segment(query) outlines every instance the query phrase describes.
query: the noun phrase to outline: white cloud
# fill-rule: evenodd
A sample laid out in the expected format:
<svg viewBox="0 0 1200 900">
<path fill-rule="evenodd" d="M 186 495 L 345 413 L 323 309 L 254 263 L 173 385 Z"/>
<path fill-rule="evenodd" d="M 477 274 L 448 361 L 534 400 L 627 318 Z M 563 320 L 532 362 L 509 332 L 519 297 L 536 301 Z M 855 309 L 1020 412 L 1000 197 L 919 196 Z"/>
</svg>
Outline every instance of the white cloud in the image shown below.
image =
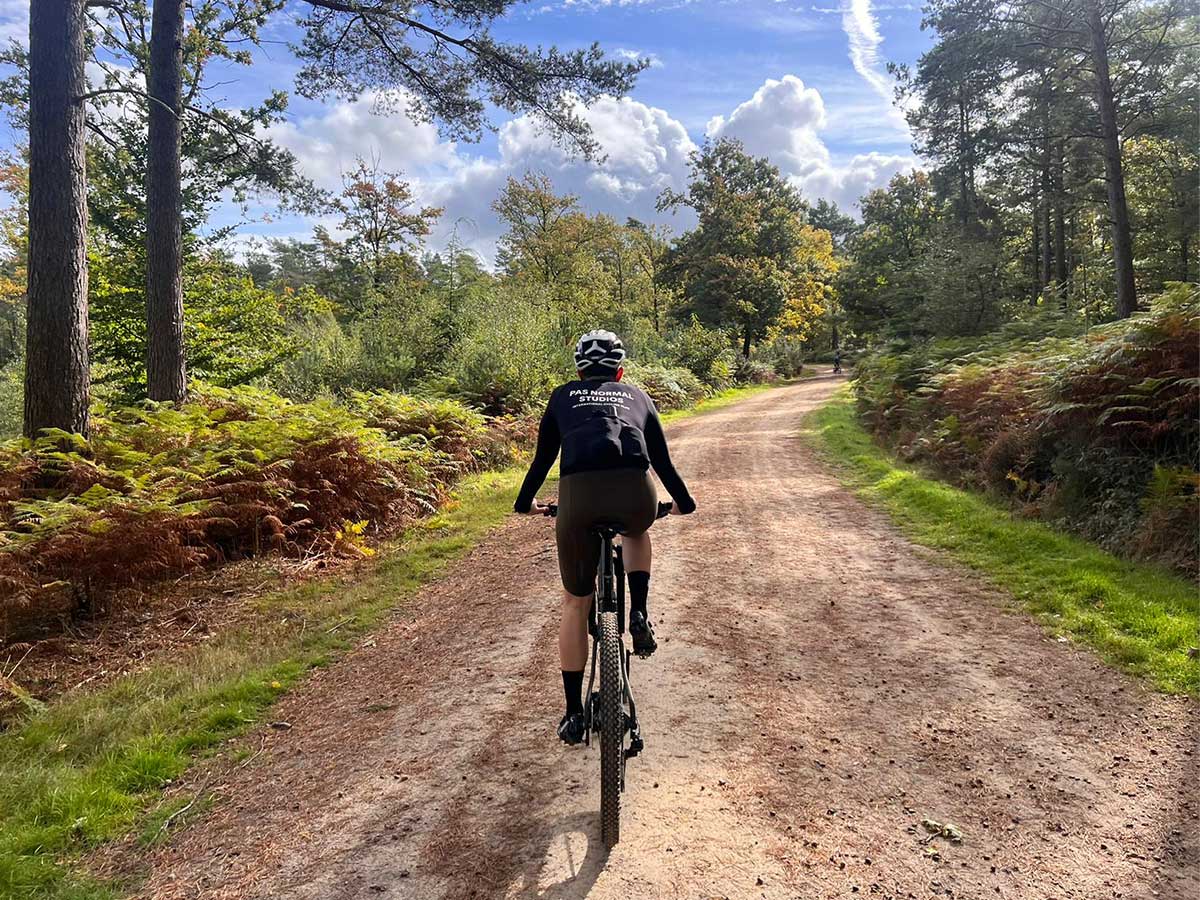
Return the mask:
<svg viewBox="0 0 1200 900">
<path fill-rule="evenodd" d="M 751 154 L 769 156 L 782 170 L 790 174 L 801 175 L 828 164 L 829 152 L 817 134 L 826 124 L 825 106 L 820 93 L 793 75 L 785 75 L 781 80 L 769 79 L 757 90 L 751 99 L 740 104 L 728 117 L 718 116 L 711 119 L 706 130 L 709 137 L 732 137 L 741 140 Z"/>
<path fill-rule="evenodd" d="M 30 4 L 29 0 L 0 0 L 0 44 L 6 45 L 11 40 L 15 40 L 24 46 L 28 46 L 29 20 Z"/>
<path fill-rule="evenodd" d="M 911 155 L 872 152 L 855 155 L 848 160 L 838 161 L 833 158 L 819 133 L 827 124 L 826 108 L 820 93 L 792 74 L 779 79 L 768 79 L 749 100 L 741 104 L 727 117 L 718 116 L 710 121 L 706 132 L 712 138 L 731 137 L 740 140 L 751 154 L 769 157 L 798 188 L 807 199 L 828 198 L 848 212 L 863 193 L 888 181 L 894 173 L 910 168 L 917 163 Z"/>
<path fill-rule="evenodd" d="M 418 178 L 428 172 L 459 164 L 460 159 L 454 142 L 441 141 L 433 124 L 413 121 L 402 111 L 384 112 L 374 94 L 367 94 L 352 102 L 344 102 L 328 108 L 323 114 L 275 124 L 265 131 L 266 136 L 292 151 L 304 173 L 320 186 L 332 190 L 340 189 L 342 173 L 352 168 L 357 158 L 378 159 L 383 170 L 400 171 Z"/>
<path fill-rule="evenodd" d="M 616 48 L 611 51 L 611 56 L 629 61 L 648 60 L 649 66 L 652 69 L 665 67 L 663 61 L 655 53 L 648 53 L 640 50 L 625 48 Z"/>
<path fill-rule="evenodd" d="M 420 203 L 444 207 L 445 212 L 428 245 L 441 248 L 452 235 L 490 262 L 502 229 L 490 207 L 509 176 L 519 178 L 529 171 L 547 173 L 558 192 L 576 195 L 587 212 L 666 223 L 681 231 L 695 222 L 690 214 L 659 213 L 654 206 L 664 188 L 683 189 L 689 176 L 689 157 L 697 148 L 683 124 L 665 110 L 628 98 L 603 97 L 579 111 L 589 124 L 604 158 L 600 162 L 584 160 L 565 151 L 530 116 L 518 116 L 499 127 L 495 152 L 483 157 L 456 143 L 439 139 L 435 126 L 410 121 L 402 112 L 378 115 L 372 97 L 329 107 L 322 113 L 272 127 L 270 136 L 296 154 L 303 171 L 328 190 L 340 190 L 342 173 L 360 156 L 377 159 L 383 170 L 403 172 Z M 810 201 L 825 196 L 849 212 L 863 193 L 888 181 L 894 173 L 916 164 L 910 155 L 863 151 L 849 158 L 835 158 L 821 137 L 831 118 L 821 93 L 792 74 L 765 81 L 750 98 L 709 121 L 706 132 L 712 138 L 728 136 L 740 139 L 752 154 L 769 157 Z"/>
<path fill-rule="evenodd" d="M 894 94 L 892 80 L 882 62 L 880 51 L 883 40 L 873 10 L 871 0 L 844 0 L 842 11 L 842 25 L 849 44 L 849 55 L 854 68 L 888 106 L 888 115 L 900 128 L 907 128 L 902 112 L 894 106 Z"/>
<path fill-rule="evenodd" d="M 581 206 L 590 212 L 605 212 L 621 220 L 630 216 L 652 221 L 672 221 L 671 215 L 656 212 L 656 197 L 667 187 L 680 188 L 686 183 L 689 156 L 696 148 L 685 127 L 665 111 L 627 98 L 602 98 L 579 111 L 588 122 L 604 158 L 601 162 L 586 161 L 563 150 L 530 116 L 520 116 L 505 123 L 498 132 L 496 159 L 467 155 L 461 146 L 439 139 L 435 126 L 410 121 L 402 112 L 380 115 L 372 97 L 330 107 L 322 114 L 272 126 L 268 136 L 296 154 L 301 170 L 323 187 L 336 192 L 341 186 L 341 175 L 358 157 L 375 158 L 383 170 L 403 172 L 421 203 L 444 207 L 445 212 L 429 243 L 433 248 L 443 245 L 451 233 L 490 261 L 501 229 L 490 207 L 509 176 L 520 177 L 529 170 L 549 174 L 558 192 L 579 195 Z"/>
</svg>

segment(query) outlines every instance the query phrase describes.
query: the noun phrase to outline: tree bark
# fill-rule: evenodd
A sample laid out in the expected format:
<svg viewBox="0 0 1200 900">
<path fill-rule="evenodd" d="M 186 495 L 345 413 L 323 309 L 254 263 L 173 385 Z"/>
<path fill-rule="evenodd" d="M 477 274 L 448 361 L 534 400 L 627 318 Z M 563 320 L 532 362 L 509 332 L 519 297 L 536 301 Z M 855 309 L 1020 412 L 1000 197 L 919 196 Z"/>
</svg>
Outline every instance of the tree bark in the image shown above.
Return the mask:
<svg viewBox="0 0 1200 900">
<path fill-rule="evenodd" d="M 87 295 L 88 279 L 86 246 L 87 216 L 85 153 L 85 105 L 77 99 L 85 92 L 84 70 L 86 22 L 84 0 L 36 0 L 30 9 L 29 77 L 29 115 L 28 304 L 24 412 L 24 433 L 31 438 L 47 427 L 87 435 L 90 392 Z"/>
<path fill-rule="evenodd" d="M 1061 142 L 1055 144 L 1053 180 L 1054 196 L 1054 250 L 1055 280 L 1060 299 L 1065 299 L 1070 274 L 1068 266 L 1066 231 L 1066 207 L 1064 167 L 1064 154 Z"/>
<path fill-rule="evenodd" d="M 1137 304 L 1134 276 L 1131 229 L 1125 188 L 1117 113 L 1108 60 L 1108 40 L 1098 4 L 1093 0 L 1088 9 L 1088 24 L 1097 103 L 1099 108 L 1108 205 L 1111 224 L 1116 290 L 1116 311 L 1119 318 L 1127 318 L 1136 310 Z"/>
<path fill-rule="evenodd" d="M 1040 272 L 1039 280 L 1043 287 L 1049 287 L 1052 293 L 1056 287 L 1052 281 L 1052 245 L 1051 222 L 1051 180 L 1047 153 L 1044 157 L 1044 162 L 1041 172 L 1041 190 L 1040 222 L 1042 236 L 1041 249 Z"/>
<path fill-rule="evenodd" d="M 1038 178 L 1033 178 L 1032 204 L 1032 268 L 1033 274 L 1030 306 L 1036 306 L 1040 295 L 1044 287 L 1044 282 L 1042 278 L 1041 253 L 1040 198 L 1038 187 Z"/>
<path fill-rule="evenodd" d="M 148 90 L 152 99 L 149 104 L 147 178 L 147 382 L 149 399 L 161 401 L 181 401 L 186 393 L 186 361 L 183 330 L 181 152 L 183 0 L 156 0 L 153 9 Z"/>
</svg>

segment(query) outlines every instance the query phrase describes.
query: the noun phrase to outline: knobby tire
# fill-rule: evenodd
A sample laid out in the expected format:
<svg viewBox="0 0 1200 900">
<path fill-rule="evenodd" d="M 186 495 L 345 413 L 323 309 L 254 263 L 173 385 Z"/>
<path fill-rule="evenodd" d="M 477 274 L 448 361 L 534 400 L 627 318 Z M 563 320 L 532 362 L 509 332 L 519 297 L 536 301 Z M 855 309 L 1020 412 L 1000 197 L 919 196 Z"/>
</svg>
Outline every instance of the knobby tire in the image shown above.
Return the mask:
<svg viewBox="0 0 1200 900">
<path fill-rule="evenodd" d="M 599 643 L 601 732 L 600 739 L 601 774 L 601 810 L 602 840 L 609 850 L 619 842 L 621 787 L 621 776 L 624 752 L 623 742 L 624 722 L 621 650 L 616 612 L 606 612 L 600 615 L 600 639 Z"/>
</svg>

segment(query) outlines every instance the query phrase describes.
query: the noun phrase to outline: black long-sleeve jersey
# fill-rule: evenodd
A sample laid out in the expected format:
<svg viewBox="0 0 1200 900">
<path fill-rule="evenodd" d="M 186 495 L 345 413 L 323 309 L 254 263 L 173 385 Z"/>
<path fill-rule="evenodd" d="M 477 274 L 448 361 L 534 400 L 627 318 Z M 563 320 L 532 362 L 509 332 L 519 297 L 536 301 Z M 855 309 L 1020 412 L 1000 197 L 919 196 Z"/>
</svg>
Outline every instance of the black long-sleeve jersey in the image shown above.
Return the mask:
<svg viewBox="0 0 1200 900">
<path fill-rule="evenodd" d="M 514 506 L 517 512 L 527 512 L 561 448 L 562 455 L 560 473 L 565 476 L 578 472 L 631 468 L 645 470 L 652 467 L 682 514 L 694 511 L 695 502 L 672 463 L 656 408 L 647 394 L 635 386 L 610 380 L 591 379 L 570 382 L 559 387 L 552 394 L 540 423 L 535 455 Z"/>
</svg>

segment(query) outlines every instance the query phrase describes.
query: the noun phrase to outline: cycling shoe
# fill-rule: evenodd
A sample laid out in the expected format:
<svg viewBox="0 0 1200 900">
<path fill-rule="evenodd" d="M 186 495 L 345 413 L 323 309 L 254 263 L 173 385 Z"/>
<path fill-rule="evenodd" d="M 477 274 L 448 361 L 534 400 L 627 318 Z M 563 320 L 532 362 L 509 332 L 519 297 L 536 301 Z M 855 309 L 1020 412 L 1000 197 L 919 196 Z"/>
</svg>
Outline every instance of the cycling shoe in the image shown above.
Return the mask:
<svg viewBox="0 0 1200 900">
<path fill-rule="evenodd" d="M 565 713 L 557 729 L 558 737 L 567 745 L 577 745 L 583 741 L 586 733 L 586 718 L 582 712 Z"/>
<path fill-rule="evenodd" d="M 641 611 L 631 610 L 629 618 L 629 630 L 632 640 L 634 652 L 641 658 L 647 658 L 653 654 L 657 648 L 657 643 L 655 639 L 652 626 L 645 615 Z"/>
</svg>

